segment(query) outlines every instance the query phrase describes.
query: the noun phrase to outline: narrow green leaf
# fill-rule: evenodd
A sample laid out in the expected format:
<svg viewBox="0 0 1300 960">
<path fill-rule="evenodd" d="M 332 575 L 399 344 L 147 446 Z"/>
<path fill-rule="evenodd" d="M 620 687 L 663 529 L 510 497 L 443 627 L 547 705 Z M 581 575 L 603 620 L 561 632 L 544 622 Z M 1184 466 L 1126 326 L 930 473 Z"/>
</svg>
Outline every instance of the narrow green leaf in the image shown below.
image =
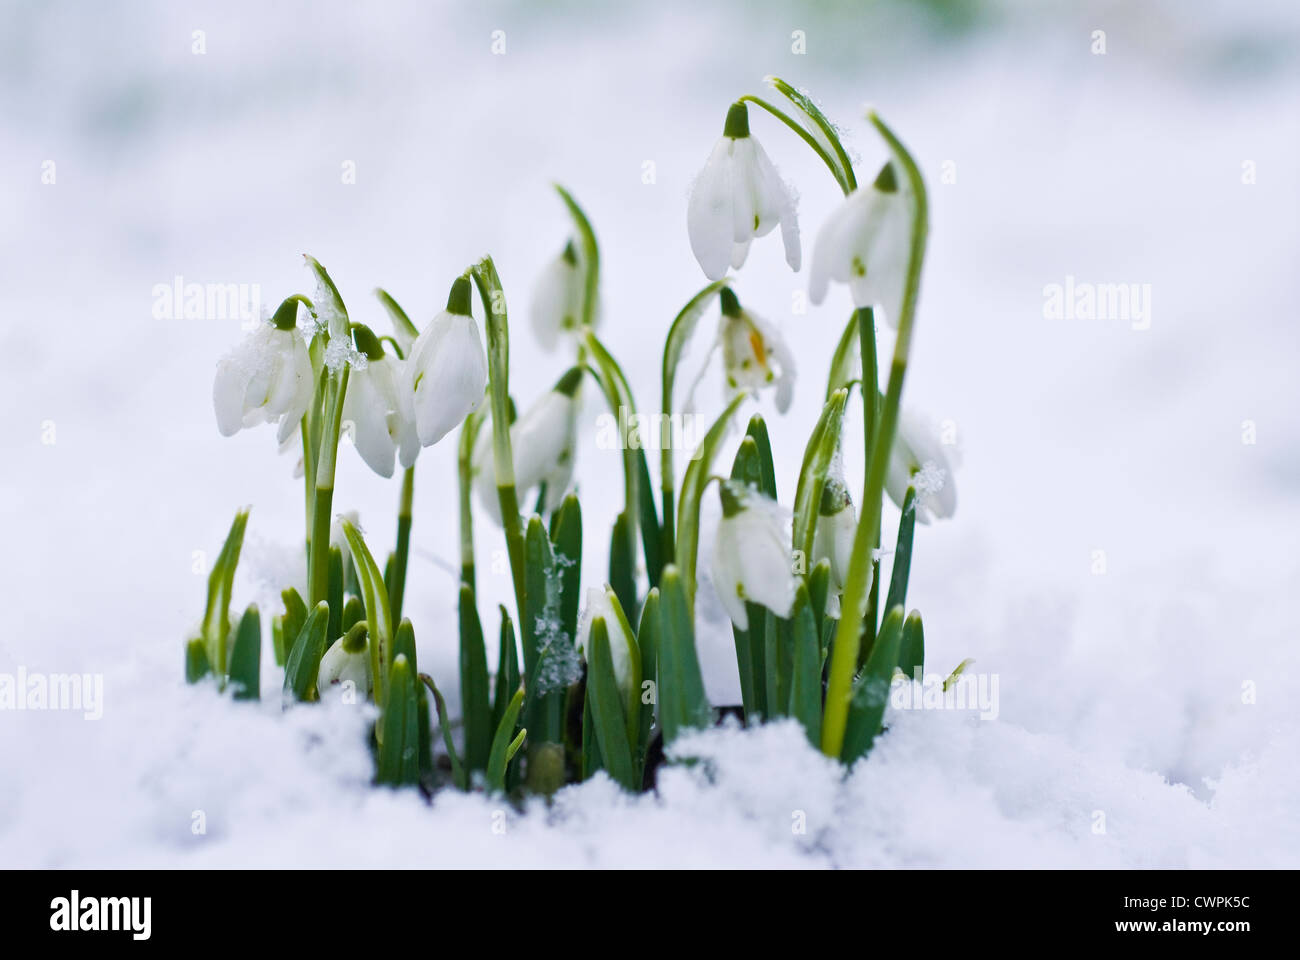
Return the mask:
<svg viewBox="0 0 1300 960">
<path fill-rule="evenodd" d="M 837 390 L 825 405 L 806 447 L 795 495 L 793 527 L 793 549 L 800 551 L 805 559 L 811 558 L 816 525 L 826 478 L 839 446 L 844 411 L 847 398 L 847 390 Z"/>
<path fill-rule="evenodd" d="M 486 773 L 486 784 L 489 793 L 497 793 L 503 790 L 506 777 L 506 771 L 509 760 L 518 746 L 514 744 L 516 723 L 525 697 L 524 689 L 520 688 L 512 697 L 494 736 Z"/>
<path fill-rule="evenodd" d="M 341 549 L 337 546 L 332 545 L 329 552 L 328 589 L 327 598 L 330 608 L 329 624 L 326 636 L 327 644 L 332 642 L 343 634 L 344 592 L 344 567 Z"/>
<path fill-rule="evenodd" d="M 206 604 L 202 630 L 207 646 L 206 652 L 210 666 L 222 681 L 225 677 L 227 660 L 226 645 L 230 629 L 229 612 L 233 588 L 233 583 L 248 519 L 248 510 L 240 510 L 236 515 L 226 538 L 209 574 Z"/>
<path fill-rule="evenodd" d="M 747 428 L 746 435 L 754 444 L 758 470 L 758 477 L 755 483 L 759 491 L 773 500 L 777 499 L 777 490 L 774 466 L 768 431 L 765 421 L 760 414 L 755 413 L 751 418 Z"/>
<path fill-rule="evenodd" d="M 304 701 L 316 698 L 316 686 L 320 662 L 326 648 L 326 630 L 328 626 L 328 604 L 324 600 L 317 605 L 305 622 L 290 651 L 285 671 L 284 691 L 295 700 Z"/>
<path fill-rule="evenodd" d="M 810 602 L 819 635 L 823 632 L 825 621 L 828 614 L 827 605 L 831 597 L 830 574 L 830 565 L 829 560 L 824 558 L 813 569 L 808 578 L 808 586 Z"/>
<path fill-rule="evenodd" d="M 611 535 L 609 558 L 609 582 L 624 609 L 636 611 L 635 547 L 634 535 L 627 513 L 620 513 L 616 519 Z"/>
<path fill-rule="evenodd" d="M 662 630 L 659 588 L 651 588 L 643 604 L 637 634 L 637 644 L 641 659 L 641 689 L 634 694 L 640 698 L 637 742 L 634 756 L 638 778 L 643 777 L 645 764 L 657 709 L 658 671 L 659 654 L 661 646 Z"/>
<path fill-rule="evenodd" d="M 389 688 L 385 697 L 385 704 L 380 721 L 382 732 L 378 748 L 376 781 L 380 784 L 399 786 L 418 783 L 418 711 L 411 665 L 403 653 L 394 657 L 389 672 Z"/>
<path fill-rule="evenodd" d="M 857 349 L 859 333 L 859 318 L 855 312 L 849 319 L 833 354 L 828 379 L 825 401 L 828 402 L 837 390 L 848 387 L 853 381 L 853 364 L 859 353 Z"/>
<path fill-rule="evenodd" d="M 637 488 L 640 507 L 640 527 L 646 570 L 650 587 L 658 586 L 663 564 L 662 533 L 657 511 L 655 497 L 644 449 L 638 449 L 636 453 L 638 468 L 638 479 Z"/>
<path fill-rule="evenodd" d="M 904 613 L 902 607 L 894 607 L 886 614 L 876 644 L 860 678 L 854 686 L 845 729 L 842 759 L 844 763 L 851 765 L 870 751 L 873 742 L 880 729 L 889 698 L 890 686 L 899 657 L 899 649 L 903 627 Z"/>
<path fill-rule="evenodd" d="M 205 641 L 197 636 L 188 642 L 186 648 L 186 683 L 191 684 L 197 683 L 203 678 L 211 673 L 211 668 L 207 657 Z"/>
<path fill-rule="evenodd" d="M 381 574 L 359 531 L 351 522 L 343 520 L 343 528 L 360 581 L 363 600 L 366 609 L 372 674 L 377 705 L 383 709 L 381 697 L 385 696 L 388 687 L 387 674 L 392 659 L 391 644 L 394 631 L 388 597 Z"/>
<path fill-rule="evenodd" d="M 409 619 L 404 618 L 399 624 L 393 638 L 392 645 L 392 656 L 405 655 L 412 673 L 418 673 L 418 663 L 413 626 Z"/>
<path fill-rule="evenodd" d="M 342 631 L 345 635 L 356 623 L 366 620 L 365 606 L 362 600 L 356 596 L 349 596 L 345 603 L 342 618 Z"/>
<path fill-rule="evenodd" d="M 520 676 L 516 638 L 513 624 L 504 605 L 500 605 L 499 657 L 495 683 L 491 727 L 494 731 L 499 725 L 514 691 L 520 687 Z"/>
<path fill-rule="evenodd" d="M 592 620 L 588 653 L 587 700 L 604 767 L 616 781 L 629 790 L 638 789 L 630 745 L 627 734 L 627 721 L 614 672 L 608 632 L 604 619 L 598 617 Z"/>
<path fill-rule="evenodd" d="M 260 700 L 260 675 L 261 641 L 260 618 L 257 604 L 249 604 L 240 621 L 230 659 L 230 679 L 233 689 L 233 700 Z"/>
<path fill-rule="evenodd" d="M 750 630 L 733 625 L 732 630 L 741 685 L 742 701 L 747 721 L 752 722 L 765 713 L 766 695 L 764 616 L 760 613 L 756 616 L 753 611 L 762 609 L 748 604 Z M 750 430 L 739 446 L 731 471 L 731 478 L 762 491 L 764 483 L 764 464 L 754 432 L 755 423 L 762 425 L 761 419 L 756 415 L 751 419 Z M 762 438 L 766 443 L 766 428 L 762 427 Z M 770 448 L 767 453 L 770 464 Z"/>
<path fill-rule="evenodd" d="M 430 675 L 421 673 L 419 677 L 434 698 L 437 716 L 444 743 L 452 768 L 453 782 L 458 789 L 468 790 L 468 777 L 455 750 L 445 700 Z"/>
<path fill-rule="evenodd" d="M 665 568 L 661 584 L 662 641 L 659 653 L 658 671 L 659 675 L 658 698 L 665 745 L 671 744 L 685 728 L 706 728 L 711 722 L 711 710 L 706 696 L 696 649 L 690 608 L 682 578 L 674 565 Z"/>
<path fill-rule="evenodd" d="M 789 621 L 793 639 L 793 664 L 791 684 L 789 714 L 803 725 L 810 741 L 815 747 L 820 744 L 822 700 L 822 681 L 820 640 L 806 587 L 801 583 L 797 591 L 795 604 Z"/>
<path fill-rule="evenodd" d="M 309 612 L 303 600 L 297 590 L 291 586 L 282 591 L 281 596 L 285 606 L 284 621 L 284 635 L 290 646 L 293 639 L 297 637 L 307 619 Z"/>
<path fill-rule="evenodd" d="M 913 610 L 908 616 L 904 624 L 900 650 L 899 667 L 908 679 L 919 678 L 924 666 L 924 637 L 922 619 L 919 611 Z"/>
<path fill-rule="evenodd" d="M 909 485 L 903 502 L 892 571 L 885 609 L 890 610 L 897 606 L 905 606 L 913 545 L 913 537 L 916 515 L 915 503 L 917 490 Z"/>
<path fill-rule="evenodd" d="M 572 493 L 567 495 L 552 519 L 552 530 L 550 535 L 553 546 L 553 556 L 560 587 L 559 604 L 560 618 L 564 629 L 570 637 L 576 636 L 580 599 L 580 583 L 582 548 L 582 521 L 581 508 L 578 498 Z"/>
<path fill-rule="evenodd" d="M 485 643 L 473 589 L 462 584 L 459 599 L 460 675 L 465 757 L 465 764 L 471 772 L 486 769 L 493 731 Z"/>
</svg>

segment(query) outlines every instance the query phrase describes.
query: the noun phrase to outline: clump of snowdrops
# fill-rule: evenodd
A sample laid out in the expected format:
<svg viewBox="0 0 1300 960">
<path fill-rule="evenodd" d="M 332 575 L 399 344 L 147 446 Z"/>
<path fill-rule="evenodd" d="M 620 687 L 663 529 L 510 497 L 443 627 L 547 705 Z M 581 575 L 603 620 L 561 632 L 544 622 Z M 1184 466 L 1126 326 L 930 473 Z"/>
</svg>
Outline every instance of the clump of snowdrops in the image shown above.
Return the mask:
<svg viewBox="0 0 1300 960">
<path fill-rule="evenodd" d="M 384 335 L 354 322 L 326 268 L 308 256 L 314 295 L 294 295 L 218 365 L 213 401 L 222 434 L 272 422 L 281 446 L 301 444 L 305 499 L 306 595 L 289 585 L 269 630 L 286 703 L 341 695 L 379 708 L 372 735 L 377 783 L 547 794 L 602 770 L 630 791 L 649 786 L 660 745 L 716 721 L 701 674 L 695 636 L 701 505 L 712 489 L 722 514 L 707 554 L 713 588 L 732 622 L 746 723 L 793 717 L 821 750 L 849 765 L 866 755 L 881 727 L 892 678 L 923 669 L 922 617 L 904 612 L 916 520 L 950 516 L 955 506 L 949 458 L 921 421 L 901 409 L 927 234 L 927 192 L 915 162 L 889 127 L 872 111 L 866 119 L 883 140 L 887 158 L 871 182 L 862 186 L 834 127 L 811 100 L 778 78 L 768 78 L 782 106 L 751 95 L 736 101 L 688 201 L 689 243 L 709 283 L 690 298 L 666 330 L 658 444 L 621 436 L 623 503 L 612 523 L 585 518 L 574 485 L 578 413 L 584 387 L 593 386 L 615 416 L 638 409 L 624 371 L 597 334 L 601 254 L 589 218 L 568 191 L 557 188 L 573 222 L 573 237 L 536 282 L 529 319 L 544 349 L 572 351 L 573 363 L 518 416 L 509 389 L 510 334 L 505 293 L 490 256 L 452 280 L 445 310 L 420 329 L 385 291 L 376 291 L 393 327 Z M 810 298 L 820 304 L 832 282 L 848 284 L 855 308 L 842 330 L 824 331 L 833 348 L 822 411 L 808 438 L 799 475 L 777 483 L 765 419 L 753 414 L 727 474 L 713 472 L 733 419 L 756 395 L 769 391 L 783 414 L 795 388 L 794 360 L 775 327 L 742 303 L 736 285 L 751 244 L 779 227 L 788 263 L 797 272 L 803 260 L 793 195 L 750 130 L 750 106 L 780 121 L 822 159 L 845 198 L 816 236 L 810 271 Z M 414 478 L 419 450 L 447 439 L 458 444 L 460 737 L 434 679 L 418 667 L 413 624 L 402 615 L 411 539 Z M 240 511 L 211 573 L 204 619 L 186 649 L 187 680 L 210 678 L 238 699 L 259 698 L 262 628 L 255 604 L 231 620 L 231 590 L 248 516 Z M 335 515 L 334 484 L 341 429 L 346 422 L 363 461 L 384 478 L 401 472 L 396 544 L 378 555 L 352 519 Z M 686 403 L 676 377 L 688 343 L 716 303 L 718 327 L 709 358 L 720 352 L 728 397 L 679 475 L 670 433 Z M 515 609 L 499 608 L 498 669 L 490 675 L 474 567 L 475 499 L 505 537 Z M 853 394 L 863 403 L 865 479 L 856 505 L 844 475 L 842 429 Z M 883 500 L 887 494 L 901 509 L 887 590 L 883 589 L 880 544 Z M 609 536 L 608 573 L 582 576 L 582 538 Z M 882 389 L 876 324 L 881 318 L 896 331 Z M 657 497 L 645 446 L 659 450 Z M 486 351 L 473 312 L 476 290 L 486 335 Z M 435 764 L 435 730 L 447 759 Z"/>
</svg>

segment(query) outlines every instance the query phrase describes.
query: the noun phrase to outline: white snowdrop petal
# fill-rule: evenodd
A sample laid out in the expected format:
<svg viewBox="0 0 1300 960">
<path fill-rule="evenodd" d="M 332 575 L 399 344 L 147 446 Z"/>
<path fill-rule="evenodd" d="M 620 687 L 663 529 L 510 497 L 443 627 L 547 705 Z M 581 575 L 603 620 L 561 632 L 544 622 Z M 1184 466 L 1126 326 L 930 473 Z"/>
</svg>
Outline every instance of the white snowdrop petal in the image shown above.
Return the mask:
<svg viewBox="0 0 1300 960">
<path fill-rule="evenodd" d="M 786 540 L 759 507 L 751 507 L 730 519 L 738 525 L 737 542 L 743 546 L 738 552 L 742 583 L 747 597 L 782 617 L 788 616 L 793 606 L 796 591 L 788 545 Z"/>
<path fill-rule="evenodd" d="M 757 211 L 755 206 L 757 190 L 753 137 L 745 137 L 733 142 L 731 154 L 730 176 L 732 231 L 733 243 L 745 243 L 756 235 L 757 224 L 756 219 Z"/>
<path fill-rule="evenodd" d="M 229 358 L 223 358 L 218 365 L 213 387 L 213 403 L 219 431 L 224 436 L 232 436 L 243 427 L 243 403 L 247 388 L 247 375 L 236 362 Z"/>
<path fill-rule="evenodd" d="M 350 424 L 353 443 L 364 462 L 381 477 L 392 477 L 394 470 L 395 445 L 389 432 L 387 404 L 374 383 L 370 370 L 356 372 L 351 376 L 342 411 L 343 422 Z"/>
<path fill-rule="evenodd" d="M 555 349 L 563 332 L 576 327 L 579 321 L 578 312 L 581 303 L 580 272 L 561 255 L 553 260 L 543 269 L 534 288 L 530 308 L 530 318 L 535 335 L 545 350 L 551 351 Z"/>
<path fill-rule="evenodd" d="M 741 594 L 740 566 L 734 528 L 727 525 L 730 518 L 725 518 L 719 521 L 714 545 L 711 568 L 711 579 L 719 600 L 734 624 L 743 631 L 749 628 L 744 598 Z"/>
<path fill-rule="evenodd" d="M 414 367 L 408 373 L 412 385 L 414 414 L 420 443 L 430 447 L 457 426 L 483 402 L 487 379 L 486 357 L 474 318 L 444 312 L 434 319 L 430 329 L 421 334 L 421 339 L 428 335 L 429 339 L 422 344 L 417 340 L 417 353 L 413 358 Z"/>
<path fill-rule="evenodd" d="M 688 203 L 688 234 L 692 250 L 702 270 L 710 280 L 719 280 L 726 274 L 734 242 L 733 233 L 730 140 L 724 137 L 719 140 L 693 186 Z"/>
<path fill-rule="evenodd" d="M 730 259 L 730 264 L 733 269 L 739 270 L 745 264 L 751 244 L 751 239 L 747 239 L 742 242 L 737 242 L 733 244 Z"/>
</svg>

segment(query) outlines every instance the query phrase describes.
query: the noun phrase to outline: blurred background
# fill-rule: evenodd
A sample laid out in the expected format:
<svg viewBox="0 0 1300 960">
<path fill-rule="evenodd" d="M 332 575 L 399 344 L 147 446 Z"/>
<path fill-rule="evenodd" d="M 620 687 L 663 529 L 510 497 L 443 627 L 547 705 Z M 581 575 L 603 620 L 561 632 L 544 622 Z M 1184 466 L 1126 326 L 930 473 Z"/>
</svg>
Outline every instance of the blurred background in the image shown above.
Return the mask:
<svg viewBox="0 0 1300 960">
<path fill-rule="evenodd" d="M 570 362 L 539 350 L 526 321 L 532 283 L 570 231 L 550 182 L 564 182 L 587 208 L 602 246 L 603 337 L 624 364 L 641 407 L 656 410 L 662 342 L 672 316 L 705 281 L 686 242 L 685 199 L 734 99 L 774 72 L 811 93 L 841 126 L 864 180 L 885 157 L 863 114 L 873 104 L 918 157 L 931 192 L 931 237 L 905 400 L 937 422 L 951 421 L 963 452 L 956 517 L 918 531 L 910 601 L 924 611 L 931 664 L 945 672 L 967 655 L 1001 678 L 1001 719 L 1152 770 L 1208 798 L 1207 779 L 1295 737 L 1300 430 L 1296 388 L 1300 235 L 1300 8 L 1289 2 L 1075 2 L 567 3 L 0 3 L 0 576 L 9 628 L 0 634 L 0 667 L 108 673 L 107 697 L 148 696 L 149 685 L 180 683 L 182 640 L 202 611 L 203 577 L 194 573 L 194 551 L 214 556 L 236 507 L 253 505 L 238 603 L 273 598 L 298 561 L 303 491 L 267 428 L 221 439 L 210 406 L 215 361 L 242 336 L 239 318 L 155 317 L 157 284 L 257 284 L 266 307 L 312 287 L 300 255 L 311 252 L 331 271 L 355 320 L 387 328 L 372 288 L 385 286 L 421 325 L 442 307 L 451 279 L 486 251 L 496 259 L 512 313 L 512 393 L 527 406 Z M 794 346 L 800 377 L 792 410 L 782 418 L 763 397 L 787 497 L 824 390 L 830 355 L 852 305 L 841 286 L 822 307 L 794 312 L 807 275 L 788 271 L 776 235 L 757 241 L 736 286 L 744 304 L 775 322 Z M 425 662 L 454 693 L 454 445 L 447 440 L 419 457 L 409 606 Z M 805 259 L 839 192 L 814 155 L 771 118 L 752 112 L 753 131 L 799 195 Z M 597 396 L 588 392 L 577 475 L 589 529 L 588 580 L 603 570 L 608 527 L 619 499 L 617 453 L 596 448 Z M 1076 282 L 1150 284 L 1151 321 L 1047 319 L 1044 287 Z M 335 507 L 356 510 L 376 546 L 391 544 L 398 490 L 342 451 Z M 715 702 L 734 699 L 730 638 L 720 632 L 705 650 Z M 489 570 L 500 534 L 479 516 L 480 569 Z M 509 590 L 505 576 L 484 579 L 484 620 Z M 699 394 L 703 414 L 721 409 L 717 376 Z M 0 724 L 0 745 L 13 752 L 27 724 Z M 860 490 L 861 450 L 849 444 L 849 481 Z"/>
</svg>

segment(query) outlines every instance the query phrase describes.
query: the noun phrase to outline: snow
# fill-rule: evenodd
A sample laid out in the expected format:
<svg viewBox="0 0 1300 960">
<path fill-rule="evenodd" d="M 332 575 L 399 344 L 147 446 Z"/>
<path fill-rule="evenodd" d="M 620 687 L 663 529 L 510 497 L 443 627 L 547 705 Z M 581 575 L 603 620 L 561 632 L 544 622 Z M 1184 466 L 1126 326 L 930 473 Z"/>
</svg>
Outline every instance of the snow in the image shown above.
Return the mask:
<svg viewBox="0 0 1300 960">
<path fill-rule="evenodd" d="M 0 864 L 7 866 L 1300 866 L 1295 531 L 1300 525 L 1300 418 L 1295 403 L 1300 188 L 1294 178 L 1300 23 L 1292 3 L 1206 4 L 1192 17 L 1172 0 L 1128 8 L 1006 1 L 976 30 L 938 39 L 915 26 L 914 6 L 883 4 L 847 30 L 810 6 L 789 12 L 756 6 L 746 26 L 697 5 L 669 4 L 553 23 L 512 2 L 445 10 L 419 4 L 274 8 L 242 1 L 196 11 L 158 2 L 71 15 L 7 8 L 0 16 L 0 159 L 8 215 L 0 221 L 0 521 L 7 630 L 0 633 L 0 671 L 103 675 L 102 719 L 74 711 L 0 711 Z M 931 241 L 905 398 L 955 424 L 964 455 L 956 516 L 918 530 L 908 602 L 924 612 L 929 669 L 998 679 L 997 719 L 969 710 L 894 710 L 870 759 L 845 777 L 790 725 L 708 731 L 680 746 L 703 762 L 663 769 L 656 794 L 630 798 L 602 777 L 518 812 L 487 796 L 372 790 L 363 709 L 337 702 L 282 712 L 267 648 L 261 704 L 236 703 L 182 683 L 182 645 L 201 613 L 205 575 L 238 506 L 252 506 L 235 607 L 257 600 L 267 620 L 284 585 L 301 582 L 303 487 L 266 426 L 223 440 L 212 422 L 211 374 L 243 334 L 241 318 L 153 318 L 150 293 L 159 282 L 256 283 L 269 303 L 314 286 L 299 254 L 320 258 L 358 322 L 389 329 L 371 288 L 384 285 L 421 326 L 442 307 L 449 280 L 490 249 L 512 306 L 512 389 L 525 410 L 567 362 L 534 346 L 523 309 L 532 282 L 571 228 L 548 180 L 572 187 L 602 240 L 604 337 L 648 412 L 656 405 L 666 325 L 704 280 L 688 249 L 684 198 L 734 97 L 774 70 L 819 97 L 869 171 L 885 156 L 859 112 L 869 98 L 922 161 L 932 197 Z M 771 241 L 755 244 L 738 286 L 742 300 L 781 326 L 802 374 L 785 418 L 765 399 L 781 495 L 788 503 L 830 355 L 851 306 L 843 288 L 805 315 L 794 307 L 805 286 Z M 455 450 L 449 441 L 423 452 L 416 472 L 413 564 L 406 601 L 421 659 L 457 712 Z M 608 522 L 620 507 L 619 452 L 597 445 L 598 396 L 586 395 L 576 463 L 584 510 L 584 587 L 605 568 Z M 1151 284 L 1150 322 L 1046 318 L 1043 289 L 1066 281 Z M 803 235 L 812 237 L 838 199 L 824 168 L 788 131 L 753 111 L 753 132 L 800 192 Z M 392 544 L 398 491 L 341 450 L 335 509 L 359 511 L 377 553 Z M 739 701 L 730 628 L 706 582 L 696 606 L 707 689 L 718 706 Z M 497 601 L 513 606 L 501 534 L 482 511 L 476 514 L 484 633 L 495 638 Z M 861 421 L 851 403 L 844 465 L 850 490 L 861 489 Z M 718 498 L 708 495 L 700 554 L 707 559 Z M 1086 53 L 1098 23 L 1108 31 L 1107 56 Z M 788 53 L 794 28 L 808 31 L 808 56 Z M 490 54 L 490 31 L 508 34 L 508 55 Z M 713 417 L 718 391 L 701 390 L 701 416 Z M 194 29 L 206 30 L 207 54 L 189 53 Z M 342 162 L 355 161 L 356 183 L 339 183 Z M 57 184 L 39 182 L 45 161 L 57 163 Z M 898 518 L 886 507 L 885 553 Z"/>
</svg>

